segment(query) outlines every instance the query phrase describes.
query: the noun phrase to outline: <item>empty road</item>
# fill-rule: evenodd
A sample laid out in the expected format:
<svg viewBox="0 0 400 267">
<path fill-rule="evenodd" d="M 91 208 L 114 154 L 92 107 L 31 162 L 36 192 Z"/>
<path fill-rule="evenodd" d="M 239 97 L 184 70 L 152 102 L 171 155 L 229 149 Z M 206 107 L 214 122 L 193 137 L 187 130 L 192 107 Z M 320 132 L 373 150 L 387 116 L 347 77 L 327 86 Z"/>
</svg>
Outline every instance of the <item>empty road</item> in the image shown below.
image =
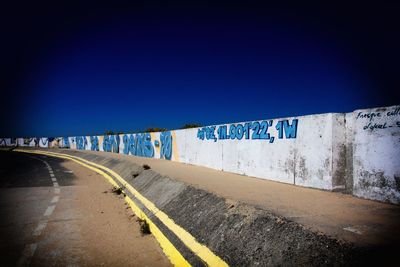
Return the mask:
<svg viewBox="0 0 400 267">
<path fill-rule="evenodd" d="M 56 158 L 41 156 L 33 156 L 19 153 L 0 151 L 0 248 L 2 252 L 0 266 L 96 266 L 100 265 L 111 266 L 170 266 L 170 262 L 163 253 L 156 240 L 150 235 L 142 235 L 136 218 L 121 197 L 111 192 L 111 185 L 106 182 L 102 176 L 73 162 Z"/>
</svg>

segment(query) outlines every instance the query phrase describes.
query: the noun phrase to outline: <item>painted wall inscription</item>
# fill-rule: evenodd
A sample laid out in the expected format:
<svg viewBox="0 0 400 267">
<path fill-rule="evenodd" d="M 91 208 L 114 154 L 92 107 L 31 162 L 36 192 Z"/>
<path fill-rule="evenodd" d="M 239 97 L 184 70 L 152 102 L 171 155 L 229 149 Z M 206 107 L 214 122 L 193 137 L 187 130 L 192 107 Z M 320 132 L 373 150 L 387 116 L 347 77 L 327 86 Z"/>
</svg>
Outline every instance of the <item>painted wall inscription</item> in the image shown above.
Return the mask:
<svg viewBox="0 0 400 267">
<path fill-rule="evenodd" d="M 221 125 L 216 128 L 216 126 L 209 126 L 198 129 L 197 138 L 201 140 L 213 140 L 215 143 L 218 140 L 236 140 L 248 139 L 255 140 L 268 140 L 269 143 L 273 143 L 276 138 L 281 139 L 292 139 L 297 138 L 298 119 L 294 119 L 290 122 L 289 120 L 279 120 L 274 126 L 274 120 L 257 121 L 227 125 Z"/>
</svg>

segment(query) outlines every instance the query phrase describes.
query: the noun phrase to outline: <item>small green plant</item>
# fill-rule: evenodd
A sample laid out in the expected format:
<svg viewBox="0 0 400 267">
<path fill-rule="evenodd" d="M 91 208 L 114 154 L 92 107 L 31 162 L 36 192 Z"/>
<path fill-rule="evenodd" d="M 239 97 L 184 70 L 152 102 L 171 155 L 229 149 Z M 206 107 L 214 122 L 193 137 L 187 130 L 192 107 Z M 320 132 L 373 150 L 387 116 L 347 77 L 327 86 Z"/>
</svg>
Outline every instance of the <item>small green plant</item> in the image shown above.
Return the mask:
<svg viewBox="0 0 400 267">
<path fill-rule="evenodd" d="M 151 167 L 149 165 L 145 164 L 143 164 L 143 168 L 146 170 L 151 169 Z"/>
</svg>

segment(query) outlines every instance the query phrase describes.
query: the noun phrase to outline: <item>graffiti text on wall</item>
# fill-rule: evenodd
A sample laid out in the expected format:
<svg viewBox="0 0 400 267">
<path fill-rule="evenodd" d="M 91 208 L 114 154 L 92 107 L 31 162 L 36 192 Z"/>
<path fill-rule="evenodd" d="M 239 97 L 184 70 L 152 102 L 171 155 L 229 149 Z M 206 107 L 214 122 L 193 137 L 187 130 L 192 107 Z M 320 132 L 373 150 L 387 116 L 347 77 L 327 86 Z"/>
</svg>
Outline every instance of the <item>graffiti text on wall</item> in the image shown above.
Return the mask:
<svg viewBox="0 0 400 267">
<path fill-rule="evenodd" d="M 123 138 L 124 148 L 123 152 L 125 153 L 123 154 L 129 154 L 137 156 L 146 157 L 153 157 L 154 155 L 154 149 L 153 145 L 151 141 L 151 135 L 148 133 L 143 133 L 141 134 L 131 134 L 129 135 L 125 134 Z"/>
<path fill-rule="evenodd" d="M 64 137 L 62 138 L 63 142 L 62 143 L 62 147 L 66 148 L 70 148 L 69 138 L 68 137 Z"/>
<path fill-rule="evenodd" d="M 103 146 L 103 151 L 108 152 L 119 153 L 119 149 L 120 139 L 119 135 L 106 135 L 105 137 L 104 135 Z"/>
<path fill-rule="evenodd" d="M 249 122 L 242 124 L 236 124 L 226 125 L 222 125 L 217 128 L 214 126 L 205 127 L 198 129 L 197 138 L 201 140 L 212 140 L 215 142 L 218 140 L 236 140 L 248 139 L 257 140 L 267 140 L 272 144 L 277 136 L 278 139 L 289 139 L 296 138 L 297 136 L 298 119 L 293 119 L 290 124 L 289 120 L 281 120 L 276 123 L 274 128 L 274 120 Z M 275 130 L 277 134 L 275 137 L 273 133 Z"/>
<path fill-rule="evenodd" d="M 164 158 L 168 160 L 171 160 L 172 154 L 172 137 L 171 132 L 167 131 L 169 132 L 161 132 L 160 135 L 161 143 L 160 158 L 162 159 Z"/>
<path fill-rule="evenodd" d="M 39 146 L 42 147 L 48 147 L 49 143 L 49 139 L 47 138 L 40 138 L 39 141 Z"/>
<path fill-rule="evenodd" d="M 91 150 L 94 151 L 99 151 L 99 144 L 98 137 L 96 136 L 92 136 L 90 137 L 91 145 Z"/>
<path fill-rule="evenodd" d="M 400 127 L 400 121 L 395 121 L 397 122 L 392 121 L 397 117 L 400 116 L 400 107 L 399 109 L 398 107 L 393 110 L 388 110 L 373 112 L 358 112 L 357 117 L 356 115 L 356 120 L 363 120 L 361 119 L 367 120 L 366 124 L 363 126 L 363 130 L 368 131 L 380 130 L 385 129 L 396 127 Z"/>
</svg>

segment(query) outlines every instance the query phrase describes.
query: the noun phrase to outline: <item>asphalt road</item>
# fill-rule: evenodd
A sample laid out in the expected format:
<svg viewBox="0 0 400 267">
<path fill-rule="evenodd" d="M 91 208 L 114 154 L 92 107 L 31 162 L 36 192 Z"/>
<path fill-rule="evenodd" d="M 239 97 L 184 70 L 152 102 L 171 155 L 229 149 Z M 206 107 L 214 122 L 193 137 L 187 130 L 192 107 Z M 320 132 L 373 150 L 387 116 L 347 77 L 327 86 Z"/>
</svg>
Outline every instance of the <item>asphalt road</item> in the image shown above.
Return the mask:
<svg viewBox="0 0 400 267">
<path fill-rule="evenodd" d="M 103 177 L 79 165 L 70 161 L 42 156 L 34 156 L 18 153 L 0 151 L 0 247 L 2 254 L 0 261 L 0 266 L 92 266 L 96 265 L 113 266 L 169 266 L 170 264 L 155 239 L 150 235 L 141 235 L 140 227 L 136 219 L 121 197 L 111 193 L 111 186 L 105 181 Z"/>
</svg>

